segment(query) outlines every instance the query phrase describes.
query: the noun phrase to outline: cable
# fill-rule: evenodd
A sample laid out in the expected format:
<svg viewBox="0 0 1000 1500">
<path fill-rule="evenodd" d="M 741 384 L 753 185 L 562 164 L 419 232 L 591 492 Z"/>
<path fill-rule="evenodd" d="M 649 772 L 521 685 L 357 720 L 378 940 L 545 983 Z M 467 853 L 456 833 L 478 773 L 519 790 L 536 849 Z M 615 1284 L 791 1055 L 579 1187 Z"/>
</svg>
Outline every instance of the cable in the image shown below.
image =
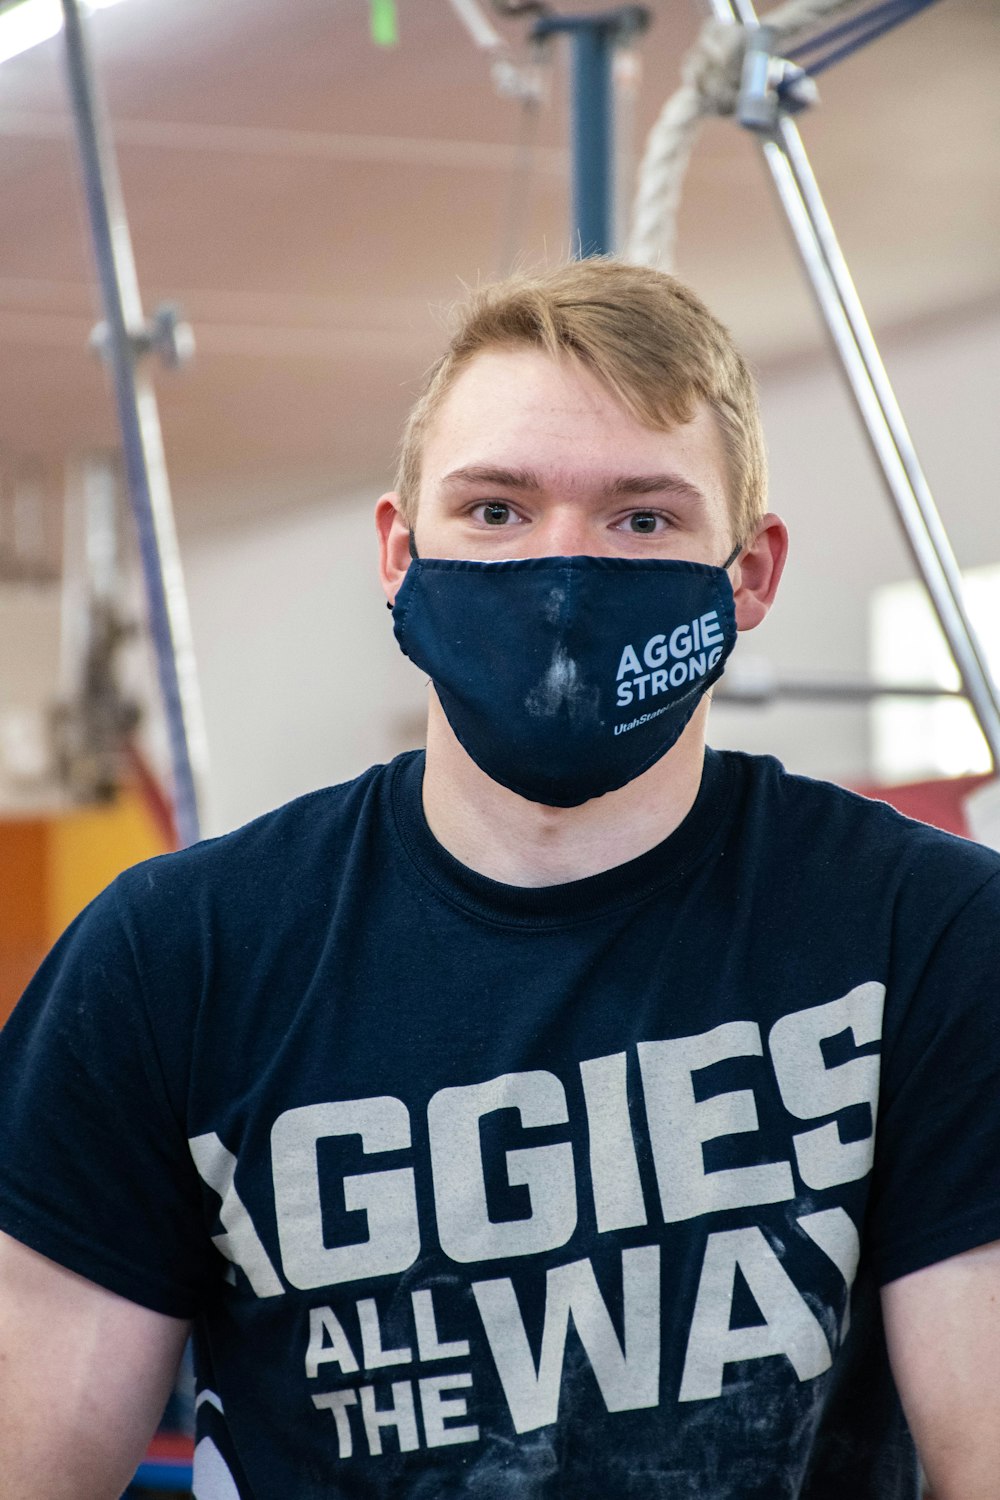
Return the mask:
<svg viewBox="0 0 1000 1500">
<path fill-rule="evenodd" d="M 934 0 L 882 0 L 882 2 L 812 37 L 791 49 L 786 49 L 786 56 L 793 61 L 800 61 L 808 54 L 829 44 L 839 41 L 866 26 L 877 23 L 884 18 L 898 17 L 904 19 L 929 5 Z"/>
<path fill-rule="evenodd" d="M 797 62 L 805 55 L 842 37 L 848 38 L 843 44 L 824 54 L 811 64 L 801 64 L 803 72 L 810 77 L 815 77 L 930 6 L 937 0 L 887 0 L 881 4 L 847 22 L 826 32 L 788 53 L 788 59 Z M 779 94 L 783 91 L 779 84 Z"/>
<path fill-rule="evenodd" d="M 548 15 L 551 11 L 551 6 L 543 0 L 492 0 L 493 8 L 501 15 L 507 17 L 519 17 L 531 15 L 540 16 Z"/>
</svg>

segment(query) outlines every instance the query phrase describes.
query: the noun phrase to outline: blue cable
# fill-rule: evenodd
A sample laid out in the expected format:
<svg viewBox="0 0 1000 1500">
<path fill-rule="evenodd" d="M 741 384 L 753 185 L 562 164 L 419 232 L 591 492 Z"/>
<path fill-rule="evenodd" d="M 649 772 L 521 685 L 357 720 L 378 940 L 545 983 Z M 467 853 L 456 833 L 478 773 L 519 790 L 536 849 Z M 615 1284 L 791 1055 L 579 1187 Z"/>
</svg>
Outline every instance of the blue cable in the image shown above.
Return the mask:
<svg viewBox="0 0 1000 1500">
<path fill-rule="evenodd" d="M 798 60 L 807 54 L 829 43 L 836 42 L 855 32 L 860 28 L 887 18 L 897 17 L 904 18 L 932 0 L 882 0 L 882 2 L 808 39 L 786 54 L 790 60 Z"/>
<path fill-rule="evenodd" d="M 819 48 L 847 37 L 851 39 L 827 52 L 808 65 L 803 65 L 802 71 L 812 78 L 931 5 L 936 0 L 883 0 L 883 2 L 857 16 L 830 29 L 802 44 L 788 53 L 789 61 L 795 61 Z"/>
</svg>

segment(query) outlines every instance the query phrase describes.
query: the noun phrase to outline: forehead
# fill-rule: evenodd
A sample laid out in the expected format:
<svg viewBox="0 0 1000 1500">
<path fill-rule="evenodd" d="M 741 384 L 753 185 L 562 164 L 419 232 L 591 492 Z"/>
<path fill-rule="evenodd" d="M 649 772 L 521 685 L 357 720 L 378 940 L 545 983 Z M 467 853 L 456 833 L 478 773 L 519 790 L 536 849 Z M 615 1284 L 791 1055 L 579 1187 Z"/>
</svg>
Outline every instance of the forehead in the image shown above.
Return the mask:
<svg viewBox="0 0 1000 1500">
<path fill-rule="evenodd" d="M 570 358 L 556 359 L 536 349 L 490 350 L 475 356 L 456 378 L 427 430 L 422 459 L 422 493 L 435 489 L 452 470 L 488 466 L 531 469 L 560 483 L 587 482 L 589 477 L 612 483 L 623 473 L 674 471 L 712 499 L 726 505 L 726 456 L 713 412 L 701 403 L 690 422 L 663 431 L 639 422 L 592 374 Z"/>
</svg>

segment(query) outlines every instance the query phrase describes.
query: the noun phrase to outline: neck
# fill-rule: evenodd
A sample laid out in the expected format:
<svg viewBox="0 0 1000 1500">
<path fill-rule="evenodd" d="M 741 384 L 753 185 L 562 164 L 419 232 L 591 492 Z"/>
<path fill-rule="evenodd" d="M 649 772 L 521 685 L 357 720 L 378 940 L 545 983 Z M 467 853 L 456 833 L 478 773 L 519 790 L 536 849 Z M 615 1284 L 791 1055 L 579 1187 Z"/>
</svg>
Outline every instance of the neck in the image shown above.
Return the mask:
<svg viewBox="0 0 1000 1500">
<path fill-rule="evenodd" d="M 664 840 L 679 826 L 695 802 L 702 776 L 708 703 L 703 701 L 673 748 L 646 772 L 622 788 L 574 808 L 555 808 L 531 802 L 491 780 L 468 756 L 456 738 L 432 688 L 430 698 L 423 804 L 430 831 L 455 858 L 476 872 L 505 883 L 525 887 L 541 887 L 581 879 L 632 860 Z"/>
</svg>

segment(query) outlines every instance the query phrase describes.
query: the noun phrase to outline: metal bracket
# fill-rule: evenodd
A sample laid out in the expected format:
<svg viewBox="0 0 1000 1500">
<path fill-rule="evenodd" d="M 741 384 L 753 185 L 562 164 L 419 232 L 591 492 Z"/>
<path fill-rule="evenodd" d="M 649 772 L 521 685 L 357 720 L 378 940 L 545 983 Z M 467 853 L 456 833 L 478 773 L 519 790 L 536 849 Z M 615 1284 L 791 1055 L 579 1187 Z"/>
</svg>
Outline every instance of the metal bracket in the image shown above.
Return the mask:
<svg viewBox="0 0 1000 1500">
<path fill-rule="evenodd" d="M 747 41 L 736 113 L 740 124 L 753 131 L 773 132 L 782 115 L 797 113 L 819 102 L 819 93 L 815 83 L 803 69 L 776 54 L 774 50 L 776 38 L 774 28 L 763 25 L 747 27 Z"/>
<path fill-rule="evenodd" d="M 155 352 L 164 368 L 179 370 L 191 362 L 195 351 L 195 340 L 192 326 L 184 319 L 182 311 L 175 303 L 163 303 L 155 310 L 153 316 L 136 331 L 128 331 L 128 341 L 136 361 Z M 108 322 L 102 321 L 94 327 L 89 339 L 90 349 L 105 361 L 112 359 L 112 340 Z"/>
</svg>

